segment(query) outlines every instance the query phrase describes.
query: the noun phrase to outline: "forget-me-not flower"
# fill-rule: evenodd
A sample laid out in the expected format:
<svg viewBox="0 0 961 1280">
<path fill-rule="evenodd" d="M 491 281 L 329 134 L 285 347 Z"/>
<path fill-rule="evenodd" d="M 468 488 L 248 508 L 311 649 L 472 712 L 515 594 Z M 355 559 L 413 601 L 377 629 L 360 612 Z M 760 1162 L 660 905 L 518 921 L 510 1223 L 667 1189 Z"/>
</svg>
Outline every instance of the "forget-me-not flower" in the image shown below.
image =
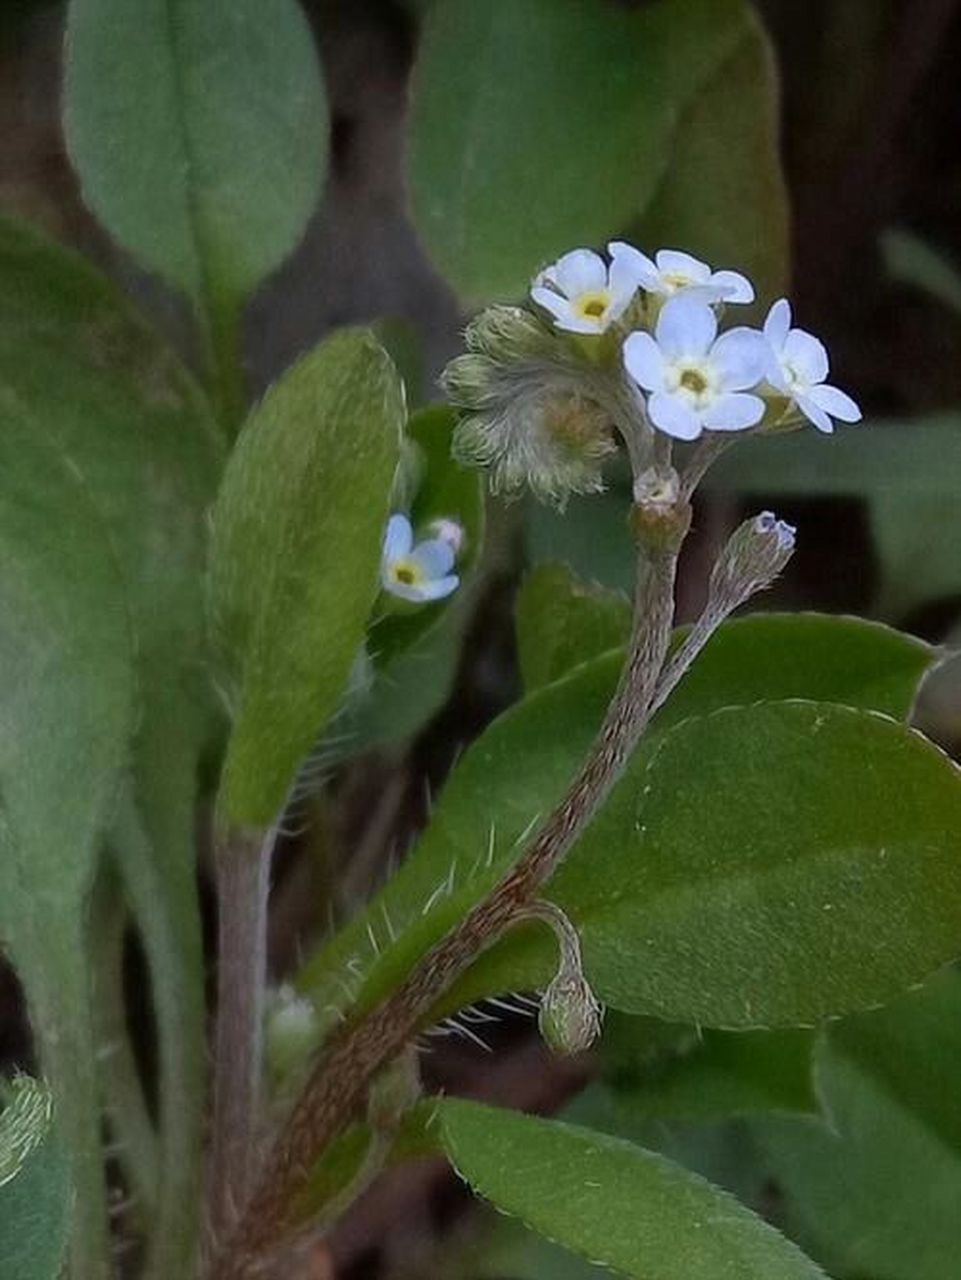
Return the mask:
<svg viewBox="0 0 961 1280">
<path fill-rule="evenodd" d="M 792 312 L 788 300 L 782 298 L 773 304 L 765 321 L 763 331 L 769 345 L 768 382 L 796 404 L 801 413 L 822 432 L 831 433 L 834 428 L 832 417 L 851 423 L 861 420 L 861 410 L 854 400 L 843 391 L 825 382 L 829 369 L 828 354 L 821 341 L 806 331 L 791 327 Z"/>
<path fill-rule="evenodd" d="M 750 303 L 755 297 L 754 289 L 750 281 L 740 273 L 730 270 L 713 271 L 711 267 L 686 252 L 669 249 L 658 250 L 653 260 L 633 246 L 622 242 L 613 242 L 608 246 L 612 259 L 612 272 L 617 266 L 619 277 L 622 271 L 625 278 L 631 276 L 645 292 L 668 298 L 682 294 L 693 295 L 708 303 Z"/>
<path fill-rule="evenodd" d="M 419 603 L 439 600 L 451 594 L 459 584 L 459 576 L 451 572 L 455 562 L 456 552 L 450 541 L 443 538 L 433 538 L 414 544 L 413 530 L 409 519 L 401 514 L 394 514 L 389 519 L 384 539 L 381 567 L 381 579 L 384 590 L 400 598 Z"/>
<path fill-rule="evenodd" d="M 602 334 L 625 312 L 638 289 L 638 281 L 635 270 L 626 258 L 614 259 L 609 267 L 600 255 L 589 249 L 576 249 L 567 253 L 536 276 L 531 289 L 531 298 L 552 315 L 556 327 L 572 332 L 584 334 Z"/>
</svg>

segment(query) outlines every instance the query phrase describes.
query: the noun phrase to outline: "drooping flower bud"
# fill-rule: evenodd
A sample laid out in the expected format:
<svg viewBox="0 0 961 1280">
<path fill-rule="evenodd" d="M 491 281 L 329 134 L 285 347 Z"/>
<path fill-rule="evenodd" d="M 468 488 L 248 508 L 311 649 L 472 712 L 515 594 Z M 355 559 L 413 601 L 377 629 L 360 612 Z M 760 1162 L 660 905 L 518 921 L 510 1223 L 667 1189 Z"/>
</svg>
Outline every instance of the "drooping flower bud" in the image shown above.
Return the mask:
<svg viewBox="0 0 961 1280">
<path fill-rule="evenodd" d="M 548 986 L 543 996 L 538 1018 L 539 1030 L 548 1047 L 556 1054 L 564 1056 L 573 1055 L 587 1050 L 597 1040 L 601 1029 L 603 1009 L 582 973 L 575 969 L 567 969 L 563 966 Z"/>
</svg>

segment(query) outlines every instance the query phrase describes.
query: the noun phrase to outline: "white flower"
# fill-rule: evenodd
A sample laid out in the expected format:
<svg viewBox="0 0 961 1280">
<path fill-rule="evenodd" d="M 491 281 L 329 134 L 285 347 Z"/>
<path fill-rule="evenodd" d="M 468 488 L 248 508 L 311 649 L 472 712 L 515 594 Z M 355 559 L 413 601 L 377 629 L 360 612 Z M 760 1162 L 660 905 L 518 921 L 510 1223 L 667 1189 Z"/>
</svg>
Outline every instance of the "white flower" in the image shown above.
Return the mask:
<svg viewBox="0 0 961 1280">
<path fill-rule="evenodd" d="M 623 359 L 628 374 L 641 389 L 649 393 L 646 410 L 654 426 L 667 434 L 682 440 L 696 439 L 703 429 L 735 431 L 754 426 L 765 413 L 765 403 L 759 396 L 745 393 L 762 380 L 769 354 L 761 332 L 744 327 L 733 328 L 717 338 L 717 319 L 710 305 L 700 297 L 683 294 L 665 302 L 658 318 L 654 336 L 642 330 L 631 334 L 624 343 Z"/>
<path fill-rule="evenodd" d="M 395 514 L 389 518 L 383 546 L 381 569 L 381 579 L 384 590 L 396 596 L 413 602 L 427 602 L 441 599 L 453 592 L 459 584 L 458 576 L 450 572 L 454 565 L 455 553 L 449 542 L 439 539 L 426 540 L 414 546 L 412 525 L 405 515 Z"/>
<path fill-rule="evenodd" d="M 576 249 L 564 255 L 555 263 L 541 271 L 534 280 L 530 291 L 532 299 L 553 315 L 555 327 L 576 333 L 601 334 L 624 313 L 638 289 L 638 279 L 632 265 L 623 257 L 612 262 L 609 268 L 597 253 L 586 249 Z"/>
<path fill-rule="evenodd" d="M 763 331 L 770 348 L 767 376 L 773 386 L 791 398 L 806 418 L 822 432 L 833 433 L 832 416 L 846 422 L 858 422 L 862 416 L 860 408 L 852 398 L 839 389 L 825 382 L 829 369 L 828 355 L 824 346 L 817 338 L 803 330 L 791 327 L 791 310 L 789 302 L 782 298 L 773 304 L 764 323 Z"/>
<path fill-rule="evenodd" d="M 654 261 L 632 246 L 623 242 L 612 242 L 608 247 L 612 260 L 612 274 L 616 268 L 632 275 L 643 290 L 669 298 L 682 293 L 696 296 L 708 303 L 751 303 L 755 296 L 753 286 L 745 276 L 732 270 L 713 271 L 708 265 L 684 252 L 668 249 L 657 251 Z"/>
</svg>

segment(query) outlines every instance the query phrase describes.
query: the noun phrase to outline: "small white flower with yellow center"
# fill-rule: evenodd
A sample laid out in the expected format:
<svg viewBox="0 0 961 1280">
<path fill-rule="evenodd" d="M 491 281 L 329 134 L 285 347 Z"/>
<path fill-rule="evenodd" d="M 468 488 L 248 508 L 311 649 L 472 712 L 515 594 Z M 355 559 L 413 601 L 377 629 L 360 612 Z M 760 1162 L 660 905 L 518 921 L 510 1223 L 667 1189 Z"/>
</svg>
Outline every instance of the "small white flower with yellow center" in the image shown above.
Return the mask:
<svg viewBox="0 0 961 1280">
<path fill-rule="evenodd" d="M 657 252 L 654 261 L 634 247 L 623 242 L 613 242 L 608 246 L 612 259 L 612 269 L 623 266 L 624 274 L 631 274 L 644 291 L 667 298 L 682 294 L 690 294 L 710 303 L 751 303 L 755 296 L 753 286 L 745 276 L 732 270 L 713 271 L 708 265 L 689 254 L 678 250 L 664 249 Z"/>
<path fill-rule="evenodd" d="M 734 328 L 717 337 L 717 318 L 709 303 L 697 297 L 683 294 L 667 301 L 659 314 L 654 336 L 642 330 L 631 334 L 623 345 L 623 361 L 628 374 L 642 391 L 648 393 L 647 412 L 655 428 L 679 440 L 695 440 L 703 430 L 734 431 L 746 429 L 761 421 L 766 404 L 758 395 L 746 393 L 762 380 L 770 353 L 761 332 L 744 327 Z"/>
<path fill-rule="evenodd" d="M 439 600 L 451 594 L 459 584 L 459 576 L 451 572 L 455 562 L 456 553 L 449 540 L 438 538 L 428 539 L 415 545 L 411 523 L 405 515 L 395 514 L 389 518 L 383 546 L 381 569 L 381 579 L 384 591 L 403 599 L 419 603 Z"/>
<path fill-rule="evenodd" d="M 638 288 L 638 279 L 630 263 L 624 258 L 613 261 L 609 268 L 600 255 L 588 249 L 576 249 L 566 254 L 536 276 L 530 290 L 532 299 L 552 315 L 557 328 L 580 334 L 602 334 L 626 311 Z"/>
<path fill-rule="evenodd" d="M 843 391 L 825 382 L 829 369 L 828 355 L 824 346 L 817 338 L 803 330 L 791 327 L 792 313 L 788 299 L 780 299 L 772 305 L 762 329 L 769 345 L 768 381 L 794 402 L 803 415 L 824 433 L 833 433 L 832 417 L 851 424 L 863 417 L 857 403 Z"/>
</svg>

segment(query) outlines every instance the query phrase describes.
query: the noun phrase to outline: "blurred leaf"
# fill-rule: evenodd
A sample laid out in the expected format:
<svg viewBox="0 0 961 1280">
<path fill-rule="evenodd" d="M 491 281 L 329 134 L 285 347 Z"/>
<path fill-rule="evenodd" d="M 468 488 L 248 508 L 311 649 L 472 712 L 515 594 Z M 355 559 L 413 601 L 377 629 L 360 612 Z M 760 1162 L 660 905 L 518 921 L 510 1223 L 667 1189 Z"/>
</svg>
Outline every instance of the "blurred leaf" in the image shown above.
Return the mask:
<svg viewBox="0 0 961 1280">
<path fill-rule="evenodd" d="M 565 675 L 578 664 L 614 648 L 623 648 L 630 630 L 631 604 L 625 595 L 580 580 L 563 564 L 541 564 L 528 574 L 518 594 L 516 612 L 519 663 L 525 690 L 530 692 Z"/>
<path fill-rule="evenodd" d="M 961 273 L 947 257 L 911 232 L 901 229 L 891 229 L 883 234 L 880 242 L 883 259 L 889 275 L 896 281 L 915 286 L 957 313 L 961 313 Z"/>
<path fill-rule="evenodd" d="M 472 303 L 519 296 L 540 264 L 577 245 L 594 245 L 617 233 L 652 201 L 672 156 L 672 139 L 687 106 L 712 83 L 742 42 L 748 10 L 739 0 L 656 0 L 635 13 L 599 0 L 491 0 L 482 6 L 467 0 L 444 0 L 430 8 L 424 23 L 413 87 L 410 174 L 415 221 L 434 260 L 464 298 Z"/>
<path fill-rule="evenodd" d="M 145 265 L 214 311 L 235 306 L 295 247 L 318 200 L 325 165 L 328 123 L 323 85 L 309 26 L 295 0 L 234 0 L 228 5 L 200 0 L 71 0 L 68 17 L 65 110 L 66 141 L 88 203 L 110 232 Z"/>
<path fill-rule="evenodd" d="M 24 984 L 44 1071 L 53 1084 L 75 1185 L 74 1262 L 77 1273 L 100 1280 L 106 1248 L 95 1053 L 91 1030 L 89 975 L 82 961 L 84 912 L 101 835 L 115 799 L 133 728 L 134 682 L 132 643 L 123 589 L 106 530 L 74 465 L 62 459 L 28 420 L 5 413 L 0 439 L 0 638 L 0 936 Z"/>
<path fill-rule="evenodd" d="M 563 513 L 532 498 L 527 501 L 525 511 L 525 537 L 527 557 L 535 567 L 542 562 L 563 562 L 580 578 L 612 590 L 628 593 L 633 589 L 636 558 L 633 542 L 628 533 L 628 521 L 631 504 L 630 491 L 613 488 L 603 494 L 572 498 Z"/>
<path fill-rule="evenodd" d="M 628 238 L 655 248 L 662 245 L 681 247 L 717 266 L 742 270 L 755 284 L 759 299 L 770 301 L 788 288 L 790 250 L 788 198 L 779 152 L 779 88 L 773 48 L 754 12 L 745 6 L 740 11 L 738 37 L 681 116 L 665 171 L 655 197 Z"/>
<path fill-rule="evenodd" d="M 961 491 L 961 418 L 955 413 L 944 413 L 905 422 L 893 421 L 841 428 L 829 438 L 812 429 L 801 429 L 786 436 L 758 437 L 744 441 L 712 467 L 704 484 L 713 489 L 792 495 L 818 494 L 872 496 L 879 494 L 955 495 Z"/>
<path fill-rule="evenodd" d="M 817 1054 L 818 1087 L 826 1113 L 826 1121 L 752 1120 L 752 1129 L 782 1195 L 787 1228 L 819 1257 L 839 1280 L 876 1276 L 880 1280 L 943 1280 L 957 1270 L 957 1225 L 961 1208 L 961 1102 L 956 1085 L 961 1045 L 961 976 L 947 972 L 882 1011 L 850 1018 L 825 1030 Z"/>
<path fill-rule="evenodd" d="M 474 1191 L 541 1234 L 592 1261 L 599 1262 L 638 1280 L 717 1280 L 724 1275 L 743 1280 L 815 1280 L 824 1274 L 776 1231 L 727 1194 L 667 1160 L 632 1144 L 587 1129 L 460 1100 L 446 1099 L 439 1104 L 439 1137 L 455 1169 Z"/>
<path fill-rule="evenodd" d="M 199 1171 L 198 1140 L 204 1060 L 203 960 L 196 884 L 195 809 L 198 758 L 210 736 L 213 714 L 207 667 L 202 581 L 207 539 L 206 513 L 213 496 L 223 453 L 208 404 L 178 361 L 103 278 L 77 257 L 13 222 L 0 221 L 0 426 L 46 441 L 82 475 L 87 497 L 101 518 L 120 572 L 134 634 L 139 698 L 131 763 L 132 785 L 149 837 L 141 859 L 132 859 L 127 841 L 114 842 L 128 885 L 148 875 L 150 886 L 131 903 L 145 939 L 152 969 L 160 959 L 153 941 L 158 931 L 165 936 L 164 960 L 176 998 L 172 1027 L 161 1015 L 158 1027 L 162 1048 L 161 1110 L 181 1142 L 168 1153 L 167 1191 L 195 1211 Z M 178 1240 L 163 1229 L 157 1235 L 169 1247 L 190 1250 L 189 1231 L 181 1229 Z M 169 1271 L 187 1266 L 182 1252 L 168 1257 Z M 157 995 L 166 990 L 154 974 Z M 159 1225 L 169 1225 L 163 1209 Z"/>
<path fill-rule="evenodd" d="M 881 573 L 880 611 L 895 617 L 923 601 L 961 594 L 961 567 L 956 540 L 950 533 L 961 485 L 961 421 L 956 413 L 947 413 L 907 422 L 884 422 L 855 430 L 842 430 L 828 438 L 803 429 L 789 437 L 750 440 L 727 456 L 708 475 L 707 484 L 713 488 L 772 494 L 843 494 L 867 498 Z"/>
<path fill-rule="evenodd" d="M 454 597 L 428 604 L 401 605 L 384 613 L 371 629 L 369 648 L 376 666 L 383 668 L 408 648 L 443 617 L 457 599 L 462 597 L 464 580 L 476 562 L 483 543 L 484 521 L 484 499 L 483 480 L 478 471 L 461 466 L 451 455 L 451 439 L 456 420 L 456 412 L 446 405 L 433 405 L 415 412 L 408 421 L 406 437 L 411 447 L 407 483 L 412 496 L 406 505 L 417 539 L 431 536 L 430 525 L 435 520 L 453 521 L 462 527 L 464 536 L 455 567 L 462 583 Z"/>
<path fill-rule="evenodd" d="M 415 850 L 380 895 L 305 966 L 298 983 L 321 1007 L 345 1005 L 345 975 L 354 973 L 354 995 L 367 1005 L 382 997 L 425 949 L 434 943 L 487 888 L 513 859 L 524 833 L 558 801 L 590 743 L 613 691 L 622 659 L 616 652 L 587 663 L 566 678 L 529 696 L 496 720 L 467 751 L 437 801 L 430 825 Z M 740 619 L 721 628 L 651 728 L 651 745 L 639 759 L 639 769 L 662 732 L 690 716 L 707 713 L 726 704 L 769 698 L 811 697 L 863 706 L 893 715 L 908 715 L 918 683 L 934 654 L 925 645 L 876 624 L 819 616 L 765 615 Z M 542 985 L 552 973 L 552 946 L 536 927 L 518 930 L 479 961 L 449 995 L 450 1009 L 501 991 Z M 595 875 L 600 888 L 631 877 L 618 863 L 624 848 L 620 831 L 614 846 L 598 855 L 591 829 L 568 863 Z"/>
<path fill-rule="evenodd" d="M 52 1098 L 44 1085 L 21 1075 L 9 1087 L 9 1098 L 0 1116 L 0 1280 L 55 1280 L 60 1275 L 66 1240 L 69 1202 L 69 1178 L 65 1155 L 52 1125 Z"/>
<path fill-rule="evenodd" d="M 239 824 L 268 825 L 281 811 L 298 767 L 336 709 L 364 636 L 369 613 L 377 592 L 382 544 L 403 419 L 403 391 L 389 358 L 367 333 L 341 330 L 287 371 L 250 415 L 229 462 L 215 508 L 210 578 L 211 613 L 227 669 L 235 720 L 222 776 L 220 802 L 225 819 Z"/>
</svg>

